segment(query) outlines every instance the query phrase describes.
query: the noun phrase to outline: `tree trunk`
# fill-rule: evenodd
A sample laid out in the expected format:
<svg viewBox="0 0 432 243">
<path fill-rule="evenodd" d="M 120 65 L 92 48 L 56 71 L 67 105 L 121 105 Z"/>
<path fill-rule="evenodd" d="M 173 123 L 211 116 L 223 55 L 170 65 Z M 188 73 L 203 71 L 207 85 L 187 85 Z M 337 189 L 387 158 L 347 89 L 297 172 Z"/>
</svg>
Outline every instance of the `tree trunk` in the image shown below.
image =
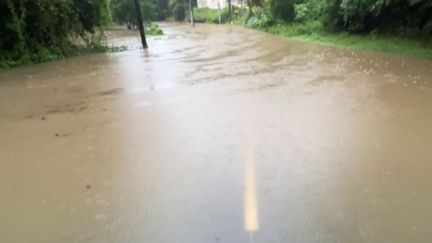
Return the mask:
<svg viewBox="0 0 432 243">
<path fill-rule="evenodd" d="M 253 0 L 246 0 L 247 5 L 249 9 L 249 12 L 247 17 L 245 21 L 245 24 L 247 24 L 249 20 L 252 16 L 253 15 L 252 8 L 252 4 L 253 6 L 252 1 Z"/>
</svg>

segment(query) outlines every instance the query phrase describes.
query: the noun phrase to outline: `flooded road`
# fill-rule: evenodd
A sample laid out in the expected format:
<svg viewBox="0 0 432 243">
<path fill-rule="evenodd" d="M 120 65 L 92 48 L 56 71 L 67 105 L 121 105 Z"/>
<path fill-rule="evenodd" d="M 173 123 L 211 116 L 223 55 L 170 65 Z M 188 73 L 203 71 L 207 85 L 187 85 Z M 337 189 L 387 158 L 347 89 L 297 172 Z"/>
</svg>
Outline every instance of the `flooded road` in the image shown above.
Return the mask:
<svg viewBox="0 0 432 243">
<path fill-rule="evenodd" d="M 63 242 L 96 243 L 139 242 L 182 242 L 187 243 L 222 242 L 234 243 L 331 242 L 430 242 L 432 238 L 432 120 L 432 62 L 398 55 L 343 50 L 302 43 L 235 26 L 199 25 L 194 31 L 188 25 L 164 24 L 165 37 L 151 37 L 148 52 L 137 49 L 139 41 L 135 33 L 116 31 L 110 32 L 112 42 L 131 46 L 130 50 L 118 53 L 88 55 L 55 62 L 0 71 L 0 242 L 52 243 Z"/>
</svg>

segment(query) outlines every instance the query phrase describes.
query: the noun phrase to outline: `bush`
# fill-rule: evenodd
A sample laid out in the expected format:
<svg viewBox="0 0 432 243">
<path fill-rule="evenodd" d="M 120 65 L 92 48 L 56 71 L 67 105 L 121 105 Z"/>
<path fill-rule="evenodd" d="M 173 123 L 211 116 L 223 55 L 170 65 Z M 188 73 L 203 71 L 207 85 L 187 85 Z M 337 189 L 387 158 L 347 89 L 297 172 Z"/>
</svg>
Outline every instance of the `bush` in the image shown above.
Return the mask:
<svg viewBox="0 0 432 243">
<path fill-rule="evenodd" d="M 257 28 L 265 28 L 271 26 L 274 22 L 273 18 L 269 17 L 270 16 L 266 11 L 262 9 L 258 9 L 255 14 L 255 15 L 251 17 L 247 20 L 246 24 L 248 27 Z"/>
<path fill-rule="evenodd" d="M 177 21 L 184 21 L 185 19 L 185 9 L 183 5 L 184 4 L 179 3 L 177 4 L 176 4 L 173 10 L 174 18 Z"/>
<path fill-rule="evenodd" d="M 108 0 L 74 0 L 52 1 L 34 1 L 2 0 L 0 4 L 0 66 L 7 67 L 30 63 L 55 60 L 67 56 L 73 45 L 70 37 L 77 37 L 83 39 L 92 34 L 100 27 L 110 22 L 110 15 L 108 5 Z"/>
<path fill-rule="evenodd" d="M 267 28 L 263 28 L 270 33 L 278 34 L 289 37 L 300 36 L 305 36 L 312 35 L 318 33 L 322 33 L 323 31 L 323 27 L 320 21 L 309 21 L 308 22 L 302 23 L 281 23 Z"/>
<path fill-rule="evenodd" d="M 295 4 L 294 7 L 295 16 L 294 20 L 297 22 L 304 22 L 308 19 L 309 15 L 309 11 L 308 4 L 306 3 L 303 3 L 299 4 Z"/>
<path fill-rule="evenodd" d="M 271 13 L 273 18 L 281 19 L 286 21 L 290 21 L 294 19 L 295 15 L 294 10 L 294 4 L 293 0 L 270 0 L 270 4 L 269 9 Z"/>
<path fill-rule="evenodd" d="M 247 7 L 243 6 L 234 6 L 236 5 L 232 6 L 232 18 L 234 23 L 239 23 L 244 24 L 248 16 L 248 12 L 249 12 Z"/>
<path fill-rule="evenodd" d="M 149 25 L 146 30 L 146 34 L 151 35 L 163 35 L 163 31 L 157 24 L 153 24 L 153 23 Z"/>
<path fill-rule="evenodd" d="M 395 0 L 391 1 L 385 0 L 372 0 L 368 1 L 358 0 L 327 0 L 322 7 L 324 14 L 324 21 L 326 26 L 331 27 L 329 29 L 347 31 L 353 33 L 360 33 L 364 34 L 376 31 L 404 35 L 408 34 L 432 36 L 426 27 L 428 22 L 432 21 L 432 4 L 430 0 Z"/>
</svg>

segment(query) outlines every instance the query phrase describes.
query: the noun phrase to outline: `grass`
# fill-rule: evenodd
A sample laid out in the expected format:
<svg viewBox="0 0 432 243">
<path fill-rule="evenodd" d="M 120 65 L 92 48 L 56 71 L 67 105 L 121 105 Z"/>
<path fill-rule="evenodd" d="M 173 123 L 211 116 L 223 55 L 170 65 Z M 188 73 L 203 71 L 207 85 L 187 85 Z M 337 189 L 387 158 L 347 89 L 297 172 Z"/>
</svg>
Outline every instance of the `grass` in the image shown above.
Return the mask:
<svg viewBox="0 0 432 243">
<path fill-rule="evenodd" d="M 146 34 L 154 36 L 162 35 L 164 34 L 162 29 L 156 24 L 152 23 L 148 26 L 146 26 Z"/>
<path fill-rule="evenodd" d="M 194 8 L 194 18 L 195 22 L 200 23 L 215 23 L 215 24 L 219 23 L 219 11 L 218 9 L 200 8 Z M 221 22 L 224 23 L 228 20 L 228 10 L 228 8 L 221 9 Z"/>
<path fill-rule="evenodd" d="M 427 45 L 427 40 L 402 38 L 393 36 L 375 35 L 356 35 L 344 33 L 332 33 L 324 31 L 320 23 L 316 21 L 317 22 L 297 23 L 281 23 L 276 25 L 265 27 L 258 27 L 256 28 L 270 33 L 288 37 L 292 39 L 329 46 L 353 49 L 385 52 L 402 54 L 424 58 L 432 59 L 432 48 Z"/>
<path fill-rule="evenodd" d="M 236 15 L 233 22 L 234 23 L 261 30 L 274 34 L 284 36 L 292 39 L 329 46 L 344 48 L 394 53 L 402 54 L 424 58 L 432 59 L 432 45 L 427 46 L 427 40 L 417 39 L 402 38 L 394 36 L 374 35 L 356 35 L 345 33 L 332 33 L 325 30 L 320 21 L 308 21 L 301 23 L 278 23 L 273 25 L 269 25 L 261 18 L 253 15 L 246 24 L 245 22 L 247 15 L 247 9 L 238 8 L 234 8 L 233 15 Z M 219 14 L 217 9 L 201 8 L 195 8 L 194 13 L 195 21 L 203 23 L 219 23 Z M 228 11 L 226 8 L 221 11 L 221 17 L 223 23 L 228 19 Z"/>
</svg>

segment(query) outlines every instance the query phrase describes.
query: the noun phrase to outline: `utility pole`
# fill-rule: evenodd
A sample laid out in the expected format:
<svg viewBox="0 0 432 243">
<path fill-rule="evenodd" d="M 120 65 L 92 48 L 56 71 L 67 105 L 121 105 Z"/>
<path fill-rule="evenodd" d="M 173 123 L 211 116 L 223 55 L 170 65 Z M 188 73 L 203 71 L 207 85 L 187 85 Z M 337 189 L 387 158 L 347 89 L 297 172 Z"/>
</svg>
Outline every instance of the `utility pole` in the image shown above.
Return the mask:
<svg viewBox="0 0 432 243">
<path fill-rule="evenodd" d="M 192 0 L 189 0 L 190 14 L 190 18 L 192 27 L 195 28 L 194 15 L 193 11 Z"/>
<path fill-rule="evenodd" d="M 222 24 L 221 19 L 221 12 L 220 1 L 218 1 L 218 16 L 219 24 Z"/>
<path fill-rule="evenodd" d="M 148 47 L 146 40 L 145 32 L 142 17 L 141 10 L 139 2 L 139 0 L 132 0 L 134 1 L 135 13 L 136 15 L 141 38 L 142 44 L 143 49 L 147 49 Z"/>
<path fill-rule="evenodd" d="M 229 23 L 233 22 L 232 21 L 232 17 L 231 6 L 231 0 L 228 0 L 228 4 L 229 14 Z"/>
</svg>

